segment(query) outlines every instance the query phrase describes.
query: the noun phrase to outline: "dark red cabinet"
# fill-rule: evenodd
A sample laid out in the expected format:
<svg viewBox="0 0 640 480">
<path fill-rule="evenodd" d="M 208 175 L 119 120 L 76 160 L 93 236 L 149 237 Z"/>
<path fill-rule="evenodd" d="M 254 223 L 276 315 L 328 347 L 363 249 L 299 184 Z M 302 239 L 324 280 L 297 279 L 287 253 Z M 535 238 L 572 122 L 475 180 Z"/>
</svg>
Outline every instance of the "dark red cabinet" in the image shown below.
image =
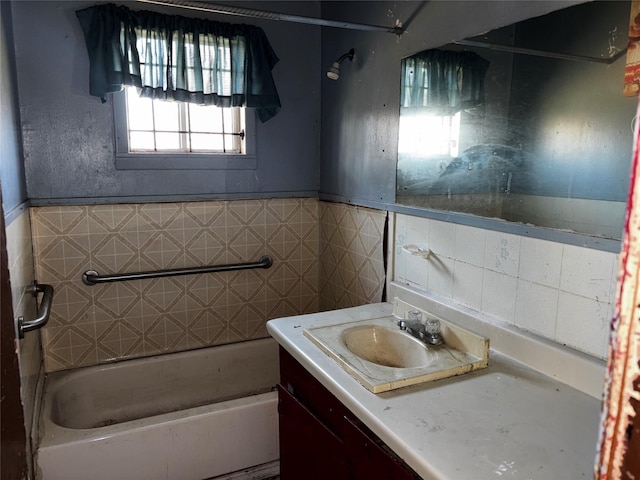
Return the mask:
<svg viewBox="0 0 640 480">
<path fill-rule="evenodd" d="M 293 396 L 279 386 L 280 446 L 280 474 L 282 479 L 306 479 L 313 480 L 344 479 L 349 478 L 346 459 L 344 452 L 343 442 L 302 404 Z"/>
<path fill-rule="evenodd" d="M 280 445 L 281 480 L 412 480 L 422 478 L 412 470 L 285 350 L 280 348 L 281 383 L 278 387 L 279 397 Z"/>
</svg>

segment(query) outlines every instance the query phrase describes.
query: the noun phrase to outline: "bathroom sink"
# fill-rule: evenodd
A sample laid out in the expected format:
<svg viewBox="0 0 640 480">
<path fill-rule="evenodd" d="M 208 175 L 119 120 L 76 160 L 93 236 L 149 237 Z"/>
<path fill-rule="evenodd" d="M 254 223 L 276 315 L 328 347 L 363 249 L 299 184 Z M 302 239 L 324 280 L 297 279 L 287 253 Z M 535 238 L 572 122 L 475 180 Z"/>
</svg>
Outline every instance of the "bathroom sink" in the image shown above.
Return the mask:
<svg viewBox="0 0 640 480">
<path fill-rule="evenodd" d="M 304 335 L 366 388 L 374 393 L 378 393 L 458 375 L 483 368 L 488 365 L 489 340 L 454 324 L 440 319 L 444 344 L 436 346 L 426 344 L 398 328 L 397 324 L 398 318 L 403 318 L 402 314 L 365 320 L 361 320 L 320 327 L 304 329 Z M 407 305 L 405 309 L 416 309 Z M 430 314 L 423 312 L 425 316 Z"/>
<path fill-rule="evenodd" d="M 430 365 L 436 360 L 437 355 L 433 350 L 429 350 L 424 343 L 398 330 L 378 325 L 365 324 L 345 329 L 341 337 L 347 350 L 364 360 L 378 365 L 395 368 L 415 368 Z"/>
</svg>

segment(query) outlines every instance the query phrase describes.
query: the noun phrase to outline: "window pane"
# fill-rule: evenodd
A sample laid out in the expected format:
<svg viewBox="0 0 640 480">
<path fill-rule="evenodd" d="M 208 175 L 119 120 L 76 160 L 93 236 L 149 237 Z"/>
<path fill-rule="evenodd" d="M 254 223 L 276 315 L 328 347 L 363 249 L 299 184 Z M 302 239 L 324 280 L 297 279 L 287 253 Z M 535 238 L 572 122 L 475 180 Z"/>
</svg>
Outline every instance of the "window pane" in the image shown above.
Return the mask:
<svg viewBox="0 0 640 480">
<path fill-rule="evenodd" d="M 399 137 L 398 148 L 399 153 L 416 156 L 418 152 L 422 155 L 435 156 L 444 155 L 457 156 L 458 152 L 459 134 L 460 114 L 459 112 L 452 116 L 438 116 L 428 113 L 418 113 L 401 115 L 401 121 L 400 130 L 403 134 Z"/>
<path fill-rule="evenodd" d="M 239 151 L 238 144 L 239 138 L 238 136 L 230 135 L 225 135 L 224 138 L 226 151 Z"/>
<path fill-rule="evenodd" d="M 222 116 L 220 112 L 229 109 L 220 109 L 216 107 L 210 106 L 189 105 L 191 131 L 198 132 L 222 133 Z"/>
<path fill-rule="evenodd" d="M 239 136 L 230 134 L 242 132 L 244 128 L 244 111 L 240 108 L 222 108 L 211 105 L 196 105 L 179 102 L 172 102 L 138 98 L 136 89 L 132 87 L 126 89 L 125 95 L 127 108 L 129 141 L 128 152 L 182 152 L 243 153 L 244 142 Z"/>
<path fill-rule="evenodd" d="M 179 126 L 178 104 L 176 103 L 165 101 L 154 101 L 154 107 L 155 127 L 157 131 L 172 131 L 176 132 L 180 131 Z"/>
<path fill-rule="evenodd" d="M 131 132 L 130 135 L 129 147 L 130 151 L 154 151 L 154 134 L 150 132 Z"/>
<path fill-rule="evenodd" d="M 222 151 L 223 147 L 222 142 L 222 138 L 220 135 L 202 134 L 193 133 L 191 136 L 192 147 L 192 151 Z"/>
<path fill-rule="evenodd" d="M 156 135 L 156 146 L 157 150 L 180 150 L 180 135 L 176 133 L 169 133 L 161 132 Z"/>
<path fill-rule="evenodd" d="M 151 106 L 152 100 L 145 98 L 140 98 L 137 93 L 136 88 L 126 88 L 128 117 L 129 121 L 129 128 L 132 130 L 153 130 L 153 125 L 152 110 Z"/>
<path fill-rule="evenodd" d="M 223 117 L 223 121 L 226 127 L 226 131 L 229 132 L 233 132 L 234 127 L 233 118 L 233 114 L 234 112 L 232 108 L 224 108 L 226 109 L 221 109 L 222 111 Z"/>
</svg>

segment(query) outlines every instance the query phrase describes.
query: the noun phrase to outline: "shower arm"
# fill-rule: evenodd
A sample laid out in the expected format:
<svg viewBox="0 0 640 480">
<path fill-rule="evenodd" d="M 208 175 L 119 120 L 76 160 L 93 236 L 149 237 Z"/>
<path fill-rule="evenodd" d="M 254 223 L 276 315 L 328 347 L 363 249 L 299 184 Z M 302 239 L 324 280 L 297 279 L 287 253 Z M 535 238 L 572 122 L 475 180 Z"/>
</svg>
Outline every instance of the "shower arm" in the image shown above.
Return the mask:
<svg viewBox="0 0 640 480">
<path fill-rule="evenodd" d="M 346 53 L 340 56 L 334 63 L 341 64 L 345 59 L 349 59 L 351 61 L 353 60 L 355 53 L 354 49 L 352 48 Z"/>
</svg>

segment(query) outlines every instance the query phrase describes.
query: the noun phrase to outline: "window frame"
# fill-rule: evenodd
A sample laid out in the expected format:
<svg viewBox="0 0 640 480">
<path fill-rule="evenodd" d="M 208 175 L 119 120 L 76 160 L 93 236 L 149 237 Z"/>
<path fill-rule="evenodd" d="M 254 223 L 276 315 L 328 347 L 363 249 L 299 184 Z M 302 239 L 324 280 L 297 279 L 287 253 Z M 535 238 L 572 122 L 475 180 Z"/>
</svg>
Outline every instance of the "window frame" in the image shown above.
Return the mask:
<svg viewBox="0 0 640 480">
<path fill-rule="evenodd" d="M 253 109 L 244 107 L 245 119 L 245 153 L 183 152 L 129 152 L 128 137 L 128 127 L 126 103 L 126 90 L 112 94 L 113 106 L 115 142 L 115 170 L 257 170 L 256 143 L 256 115 Z"/>
</svg>

